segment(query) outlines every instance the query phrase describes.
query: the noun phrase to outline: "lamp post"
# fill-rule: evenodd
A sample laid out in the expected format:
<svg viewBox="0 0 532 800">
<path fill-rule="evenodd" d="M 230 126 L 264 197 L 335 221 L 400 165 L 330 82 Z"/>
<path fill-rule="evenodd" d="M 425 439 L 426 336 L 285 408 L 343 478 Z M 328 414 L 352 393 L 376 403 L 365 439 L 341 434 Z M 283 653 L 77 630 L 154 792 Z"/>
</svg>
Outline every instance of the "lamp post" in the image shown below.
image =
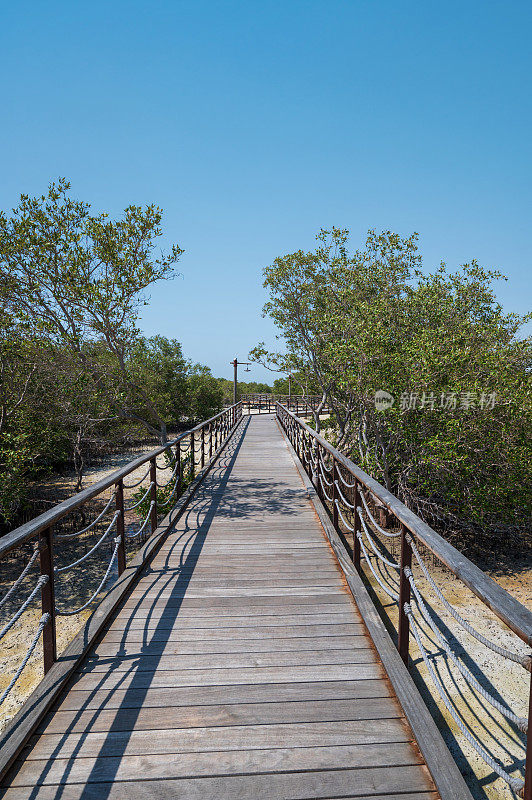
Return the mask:
<svg viewBox="0 0 532 800">
<path fill-rule="evenodd" d="M 250 372 L 249 366 L 250 362 L 239 362 L 237 357 L 231 362 L 234 368 L 233 391 L 233 404 L 237 404 L 237 371 L 238 365 L 245 365 L 246 369 L 243 371 Z"/>
</svg>

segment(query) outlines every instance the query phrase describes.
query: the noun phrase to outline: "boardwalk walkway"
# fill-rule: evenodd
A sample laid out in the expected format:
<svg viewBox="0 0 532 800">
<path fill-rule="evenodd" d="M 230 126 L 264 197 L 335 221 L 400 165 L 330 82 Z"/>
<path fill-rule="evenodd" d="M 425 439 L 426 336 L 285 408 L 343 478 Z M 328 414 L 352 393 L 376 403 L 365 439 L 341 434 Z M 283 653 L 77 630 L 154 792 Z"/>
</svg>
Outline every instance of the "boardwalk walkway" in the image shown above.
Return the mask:
<svg viewBox="0 0 532 800">
<path fill-rule="evenodd" d="M 6 800 L 40 800 L 182 798 L 189 800 L 270 800 L 314 798 L 398 798 L 402 800 L 435 800 L 434 787 L 322 530 L 288 448 L 273 416 L 246 417 L 230 444 L 100 642 L 25 751 L 6 793 Z"/>
</svg>

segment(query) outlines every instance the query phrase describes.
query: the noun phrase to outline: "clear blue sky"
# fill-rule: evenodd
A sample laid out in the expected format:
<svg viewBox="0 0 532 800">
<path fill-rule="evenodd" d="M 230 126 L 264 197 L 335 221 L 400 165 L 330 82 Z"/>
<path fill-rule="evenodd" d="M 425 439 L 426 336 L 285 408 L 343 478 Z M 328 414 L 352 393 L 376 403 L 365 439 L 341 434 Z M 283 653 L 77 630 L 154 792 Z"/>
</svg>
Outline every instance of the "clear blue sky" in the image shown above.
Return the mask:
<svg viewBox="0 0 532 800">
<path fill-rule="evenodd" d="M 186 251 L 179 268 L 184 276 L 154 290 L 142 323 L 144 331 L 179 338 L 187 355 L 212 367 L 215 375 L 232 374 L 228 363 L 236 354 L 242 359 L 261 338 L 274 345 L 273 327 L 259 315 L 264 299 L 260 270 L 277 256 L 300 248 L 312 248 L 317 229 L 333 225 L 350 228 L 357 246 L 368 228 L 391 229 L 403 234 L 418 230 L 427 268 L 444 260 L 454 266 L 476 257 L 483 265 L 501 268 L 511 279 L 498 290 L 505 308 L 524 313 L 530 306 L 531 260 L 532 6 L 529 2 L 336 0 L 152 1 L 39 2 L 1 3 L 0 38 L 2 83 L 0 207 L 8 211 L 22 192 L 41 193 L 51 179 L 66 175 L 76 195 L 115 215 L 129 203 L 158 203 L 165 211 L 166 241 L 177 241 Z M 265 372 L 256 367 L 246 378 L 263 380 Z"/>
</svg>

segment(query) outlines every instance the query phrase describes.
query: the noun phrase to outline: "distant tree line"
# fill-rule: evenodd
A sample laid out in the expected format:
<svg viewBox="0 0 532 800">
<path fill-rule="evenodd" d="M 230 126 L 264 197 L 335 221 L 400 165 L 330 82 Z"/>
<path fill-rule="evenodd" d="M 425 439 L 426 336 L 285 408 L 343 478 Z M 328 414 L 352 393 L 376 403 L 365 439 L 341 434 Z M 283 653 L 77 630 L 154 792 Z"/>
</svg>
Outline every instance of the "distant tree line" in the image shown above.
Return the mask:
<svg viewBox="0 0 532 800">
<path fill-rule="evenodd" d="M 530 487 L 532 483 L 532 340 L 522 335 L 522 327 L 532 316 L 505 313 L 496 300 L 492 283 L 503 275 L 483 268 L 475 260 L 450 273 L 443 264 L 433 272 L 423 269 L 416 234 L 405 238 L 391 232 L 369 232 L 364 247 L 350 252 L 348 230 L 320 231 L 317 248 L 309 253 L 302 250 L 277 258 L 264 272 L 269 298 L 264 310 L 278 326 L 286 347 L 285 354 L 269 353 L 262 343 L 253 350 L 252 358 L 270 367 L 297 375 L 309 392 L 318 392 L 332 410 L 327 435 L 342 450 L 436 528 L 473 546 L 495 535 L 519 546 L 530 536 Z M 375 403 L 376 393 L 383 390 L 392 395 L 393 405 Z"/>
</svg>

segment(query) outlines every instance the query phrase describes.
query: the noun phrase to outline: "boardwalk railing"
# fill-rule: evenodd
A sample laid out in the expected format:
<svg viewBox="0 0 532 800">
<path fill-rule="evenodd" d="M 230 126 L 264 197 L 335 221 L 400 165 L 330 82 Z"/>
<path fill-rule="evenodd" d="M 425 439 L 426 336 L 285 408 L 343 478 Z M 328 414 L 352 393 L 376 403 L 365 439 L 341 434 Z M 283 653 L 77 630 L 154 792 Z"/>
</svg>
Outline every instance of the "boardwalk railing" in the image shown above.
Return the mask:
<svg viewBox="0 0 532 800">
<path fill-rule="evenodd" d="M 127 556 L 141 545 L 146 538 L 156 530 L 159 518 L 167 514 L 185 489 L 194 479 L 196 474 L 207 468 L 216 458 L 242 417 L 242 403 L 237 403 L 167 443 L 133 460 L 108 476 L 6 535 L 0 539 L 0 562 L 4 568 L 9 560 L 14 577 L 8 587 L 3 577 L 5 589 L 0 604 L 5 620 L 0 631 L 0 642 L 14 628 L 26 612 L 31 612 L 40 599 L 42 613 L 34 629 L 25 654 L 0 697 L 0 707 L 16 684 L 42 637 L 44 668 L 45 675 L 57 660 L 56 619 L 61 616 L 73 616 L 96 604 L 113 574 L 120 576 L 126 568 Z M 58 603 L 57 581 L 66 579 L 67 586 L 80 584 L 86 578 L 91 557 L 99 551 L 107 555 L 93 586 L 84 591 L 90 595 L 77 608 Z M 143 468 L 142 475 L 134 474 L 134 481 L 126 482 L 127 477 Z M 25 559 L 26 564 L 16 573 L 15 568 Z M 66 520 L 75 523 L 65 532 Z M 72 588 L 61 594 L 72 598 Z M 87 513 L 95 517 L 89 523 L 86 517 Z M 109 489 L 110 497 L 103 496 Z"/>
<path fill-rule="evenodd" d="M 258 411 L 258 413 L 271 413 L 275 411 L 276 403 L 279 403 L 297 415 L 303 415 L 308 416 L 318 409 L 322 400 L 321 395 L 288 395 L 266 394 L 249 393 L 242 396 L 241 400 L 245 409 L 249 412 L 254 411 Z M 329 408 L 327 404 L 323 404 L 321 410 L 323 414 L 329 413 Z"/>
<path fill-rule="evenodd" d="M 409 665 L 409 646 L 412 633 L 434 685 L 454 723 L 482 759 L 521 797 L 532 800 L 532 736 L 528 736 L 524 780 L 509 774 L 508 769 L 494 759 L 457 713 L 441 674 L 427 652 L 420 634 L 420 622 L 428 628 L 438 644 L 469 686 L 520 732 L 527 733 L 532 715 L 532 691 L 530 697 L 528 718 L 518 717 L 507 704 L 494 697 L 474 676 L 436 624 L 430 602 L 421 589 L 418 577 L 423 578 L 431 593 L 463 630 L 502 659 L 506 659 L 531 673 L 532 657 L 499 646 L 474 628 L 449 602 L 432 576 L 426 552 L 431 554 L 458 578 L 527 645 L 532 645 L 532 613 L 452 546 L 387 490 L 343 455 L 282 404 L 276 403 L 277 417 L 328 513 L 336 530 L 351 555 L 355 567 L 362 575 L 365 568 L 385 594 L 398 606 L 397 648 L 405 664 Z M 395 561 L 386 544 L 395 540 L 400 543 L 400 557 Z"/>
</svg>

